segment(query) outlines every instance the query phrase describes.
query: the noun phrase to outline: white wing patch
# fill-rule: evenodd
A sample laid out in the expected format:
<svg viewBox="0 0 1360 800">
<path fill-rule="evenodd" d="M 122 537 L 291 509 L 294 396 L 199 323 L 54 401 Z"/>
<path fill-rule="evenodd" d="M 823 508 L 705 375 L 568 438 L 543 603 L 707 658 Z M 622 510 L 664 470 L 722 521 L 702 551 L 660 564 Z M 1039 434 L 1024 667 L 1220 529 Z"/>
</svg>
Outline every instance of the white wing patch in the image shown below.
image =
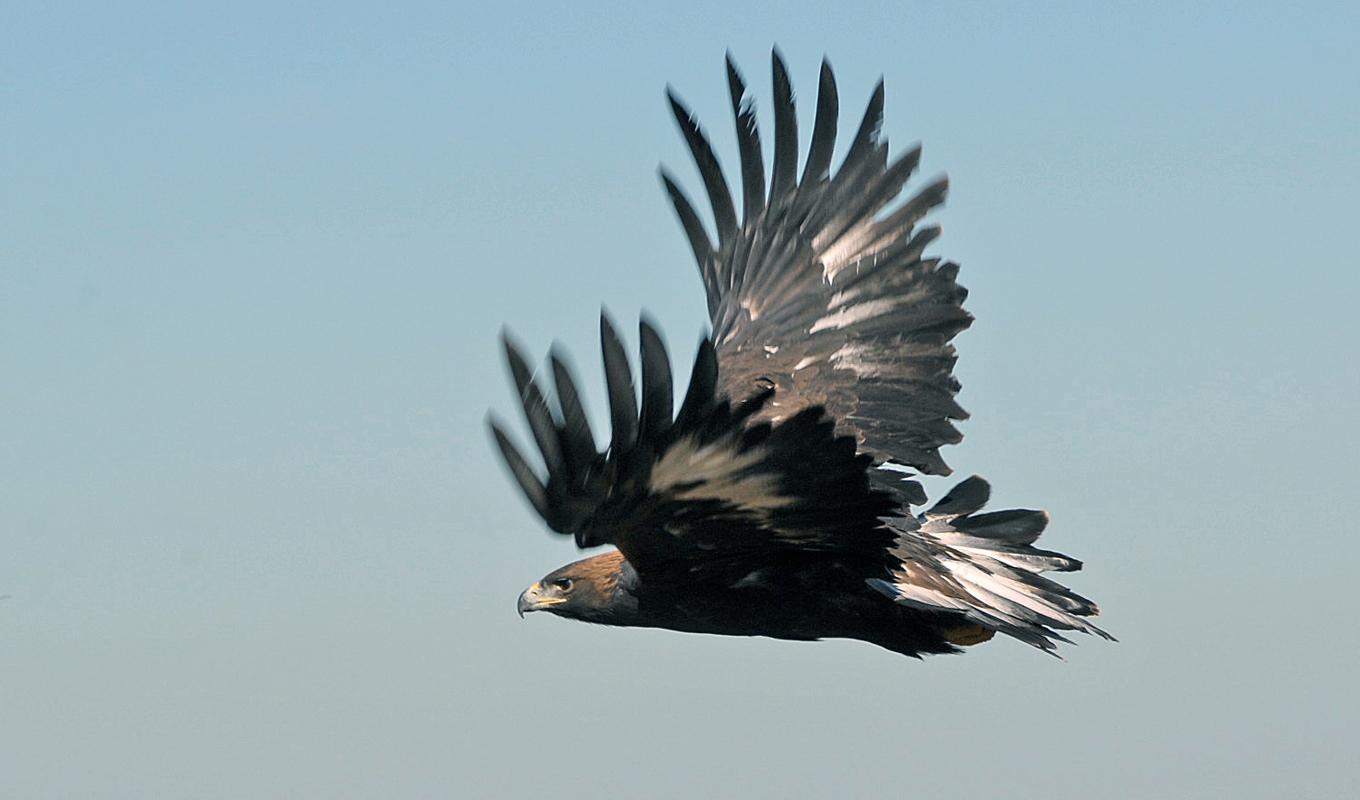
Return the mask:
<svg viewBox="0 0 1360 800">
<path fill-rule="evenodd" d="M 670 493 L 679 500 L 716 500 L 728 502 L 747 509 L 765 511 L 787 507 L 795 503 L 797 499 L 780 494 L 776 475 L 755 469 L 767 455 L 762 447 L 753 447 L 741 453 L 738 439 L 729 436 L 701 446 L 693 435 L 683 437 L 659 456 L 653 468 L 650 483 L 653 491 Z"/>
<path fill-rule="evenodd" d="M 844 329 L 861 323 L 867 320 L 890 312 L 902 305 L 895 297 L 865 301 L 856 305 L 844 306 L 816 320 L 809 330 L 809 334 L 829 329 Z"/>
</svg>

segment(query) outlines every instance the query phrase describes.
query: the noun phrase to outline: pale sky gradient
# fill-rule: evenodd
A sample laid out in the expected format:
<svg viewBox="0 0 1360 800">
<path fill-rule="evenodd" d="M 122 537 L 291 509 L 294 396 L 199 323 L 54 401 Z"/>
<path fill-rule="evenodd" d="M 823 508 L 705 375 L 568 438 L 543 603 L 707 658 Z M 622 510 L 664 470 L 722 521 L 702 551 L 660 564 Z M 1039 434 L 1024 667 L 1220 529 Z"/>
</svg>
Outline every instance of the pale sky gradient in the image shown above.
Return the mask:
<svg viewBox="0 0 1360 800">
<path fill-rule="evenodd" d="M 0 9 L 0 596 L 0 796 L 7 798 L 691 797 L 1334 798 L 1355 790 L 1360 537 L 1352 516 L 1360 425 L 1360 223 L 1360 13 L 1353 4 L 1123 4 L 831 3 L 734 7 L 702 0 L 663 14 L 623 3 L 521 6 L 232 3 L 216 10 L 175 3 L 14 3 Z M 730 47 L 768 116 L 770 44 L 787 55 L 808 138 L 819 59 L 828 54 L 840 79 L 843 130 L 852 129 L 879 74 L 887 80 L 886 133 L 896 149 L 924 141 L 923 178 L 947 171 L 953 187 L 935 252 L 959 260 L 977 324 L 959 338 L 965 442 L 946 454 L 959 475 L 986 474 L 999 504 L 1048 508 L 1055 518 L 1043 542 L 1087 561 L 1073 585 L 1100 602 L 1119 645 L 1083 638 L 1062 663 L 1010 641 L 920 663 L 854 642 L 799 644 L 602 628 L 513 612 L 523 586 L 577 553 L 545 532 L 504 477 L 483 432 L 486 408 L 514 416 L 495 338 L 505 322 L 540 356 L 555 337 L 575 351 L 596 412 L 602 411 L 595 319 L 603 302 L 624 322 L 649 308 L 685 361 L 705 323 L 700 283 L 654 173 L 661 160 L 699 189 L 662 97 L 668 81 L 696 109 L 729 169 L 736 164 L 721 58 Z"/>
</svg>

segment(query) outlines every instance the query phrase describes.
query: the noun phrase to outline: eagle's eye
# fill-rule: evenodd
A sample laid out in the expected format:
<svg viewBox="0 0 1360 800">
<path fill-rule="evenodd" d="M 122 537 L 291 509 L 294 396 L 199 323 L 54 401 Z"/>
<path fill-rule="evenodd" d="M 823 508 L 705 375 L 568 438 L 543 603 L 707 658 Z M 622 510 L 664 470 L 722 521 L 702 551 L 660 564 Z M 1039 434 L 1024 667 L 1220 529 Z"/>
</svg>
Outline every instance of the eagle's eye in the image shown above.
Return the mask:
<svg viewBox="0 0 1360 800">
<path fill-rule="evenodd" d="M 554 587 L 563 592 L 568 592 L 572 587 L 573 581 L 568 578 L 560 578 L 551 582 Z"/>
</svg>

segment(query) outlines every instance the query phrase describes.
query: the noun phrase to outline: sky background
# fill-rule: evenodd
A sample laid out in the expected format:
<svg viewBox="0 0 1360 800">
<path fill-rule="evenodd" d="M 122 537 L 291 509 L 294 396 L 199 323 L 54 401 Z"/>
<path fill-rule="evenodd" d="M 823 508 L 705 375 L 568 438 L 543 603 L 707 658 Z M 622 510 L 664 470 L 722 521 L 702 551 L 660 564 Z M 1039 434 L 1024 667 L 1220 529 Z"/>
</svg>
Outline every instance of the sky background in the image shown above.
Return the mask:
<svg viewBox="0 0 1360 800">
<path fill-rule="evenodd" d="M 306 4 L 12 3 L 0 9 L 0 592 L 0 796 L 11 798 L 710 797 L 1335 798 L 1355 789 L 1360 536 L 1352 517 L 1360 434 L 1360 223 L 1360 13 L 1353 4 L 1122 4 L 843 3 L 743 5 L 695 0 L 682 11 L 640 11 L 635 4 Z M 578 554 L 543 531 L 493 458 L 482 422 L 490 406 L 515 419 L 496 337 L 506 323 L 540 356 L 555 338 L 575 352 L 596 413 L 603 411 L 596 327 L 601 302 L 626 324 L 644 307 L 665 327 L 676 360 L 688 361 L 705 322 L 700 283 L 654 173 L 664 160 L 696 194 L 699 185 L 662 99 L 668 81 L 695 108 L 729 169 L 736 163 L 721 59 L 730 47 L 769 121 L 769 48 L 777 42 L 789 61 L 807 142 L 819 60 L 826 53 L 840 80 L 843 132 L 854 127 L 877 77 L 887 79 L 885 134 L 898 149 L 924 141 L 923 179 L 948 171 L 953 187 L 935 252 L 960 261 L 976 325 L 958 338 L 965 441 L 945 454 L 959 476 L 986 474 L 997 506 L 1047 507 L 1054 519 L 1042 543 L 1086 560 L 1071 584 L 1100 602 L 1119 645 L 1084 638 L 1063 663 L 1008 640 L 920 663 L 853 641 L 802 644 L 595 627 L 513 610 L 522 587 Z"/>
</svg>

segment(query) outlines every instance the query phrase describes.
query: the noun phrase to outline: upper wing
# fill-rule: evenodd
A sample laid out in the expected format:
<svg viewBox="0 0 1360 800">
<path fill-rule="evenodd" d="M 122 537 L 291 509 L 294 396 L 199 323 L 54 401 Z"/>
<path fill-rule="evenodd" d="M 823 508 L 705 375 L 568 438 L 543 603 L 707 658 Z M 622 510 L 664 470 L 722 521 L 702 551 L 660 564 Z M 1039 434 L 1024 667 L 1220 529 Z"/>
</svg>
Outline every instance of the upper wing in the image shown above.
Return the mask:
<svg viewBox="0 0 1360 800">
<path fill-rule="evenodd" d="M 948 181 L 937 179 L 886 214 L 920 161 L 919 146 L 889 162 L 887 141 L 880 139 L 884 94 L 880 80 L 840 169 L 830 174 L 838 111 L 836 85 L 829 65 L 823 61 L 814 129 L 801 179 L 795 179 L 798 140 L 793 95 L 781 56 L 773 54 L 775 136 L 771 178 L 767 188 L 756 118 L 743 82 L 729 58 L 728 78 L 739 143 L 743 200 L 741 221 L 715 155 L 692 115 L 672 94 L 670 103 L 694 158 L 713 209 L 718 241 L 715 247 L 689 200 L 665 170 L 661 175 L 692 246 L 704 282 L 720 368 L 721 387 L 737 398 L 767 385 L 779 390 L 758 417 L 774 420 L 813 406 L 824 406 L 840 433 L 852 435 L 874 460 L 910 465 L 929 475 L 950 473 L 937 449 L 962 438 L 951 422 L 968 416 L 953 398 L 960 386 L 951 374 L 956 355 L 950 341 L 973 318 L 960 307 L 967 292 L 956 283 L 957 264 L 923 256 L 923 249 L 940 234 L 938 226 L 915 227 L 924 215 L 944 201 Z"/>
<path fill-rule="evenodd" d="M 857 453 L 853 439 L 837 435 L 820 408 L 809 408 L 775 424 L 753 421 L 771 397 L 768 388 L 733 407 L 718 391 L 718 365 L 711 341 L 702 342 L 687 392 L 677 415 L 671 416 L 672 386 L 669 362 L 659 336 L 645 320 L 641 326 L 641 409 L 623 346 L 607 319 L 602 318 L 602 340 L 613 436 L 606 451 L 598 452 L 572 377 L 559 357 L 551 357 L 557 404 L 551 408 L 519 351 L 506 340 L 507 358 L 547 474 L 545 480 L 514 447 L 500 425 L 491 421 L 492 433 L 513 475 L 535 509 L 555 532 L 573 535 L 579 547 L 614 543 L 641 573 L 682 560 L 689 570 L 723 563 L 730 557 L 762 557 L 790 551 L 836 551 L 881 561 L 894 536 L 880 521 L 897 507 L 889 495 L 871 488 L 867 473 L 872 459 Z"/>
</svg>

